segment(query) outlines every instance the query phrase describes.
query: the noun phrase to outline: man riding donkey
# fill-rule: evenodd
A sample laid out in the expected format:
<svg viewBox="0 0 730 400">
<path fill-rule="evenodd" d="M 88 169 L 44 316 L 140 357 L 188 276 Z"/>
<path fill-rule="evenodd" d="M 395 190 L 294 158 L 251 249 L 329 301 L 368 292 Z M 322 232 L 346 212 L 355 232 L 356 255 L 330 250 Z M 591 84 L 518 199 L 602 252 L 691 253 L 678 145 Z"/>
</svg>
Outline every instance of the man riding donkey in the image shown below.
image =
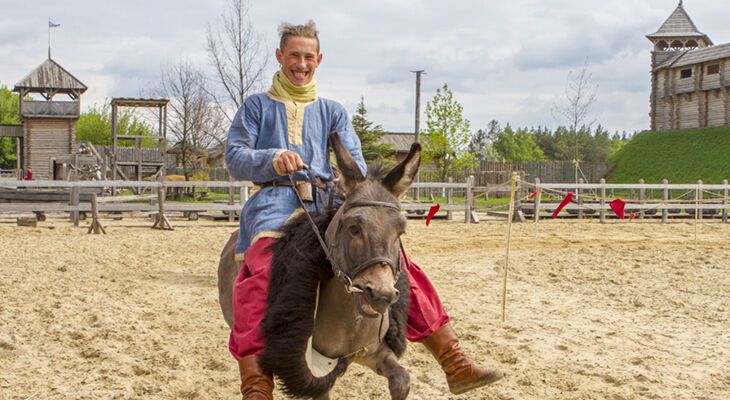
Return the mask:
<svg viewBox="0 0 730 400">
<path fill-rule="evenodd" d="M 329 162 L 328 139 L 330 132 L 337 131 L 343 143 L 365 174 L 366 168 L 359 141 L 343 106 L 334 101 L 317 97 L 317 84 L 313 76 L 322 59 L 317 31 L 313 20 L 303 25 L 282 24 L 279 29 L 280 43 L 275 55 L 282 68 L 275 73 L 270 91 L 251 95 L 238 111 L 229 130 L 226 149 L 226 160 L 229 171 L 235 179 L 254 181 L 261 188 L 246 203 L 241 213 L 239 238 L 236 247 L 236 260 L 243 263 L 233 287 L 233 303 L 234 321 L 229 343 L 230 351 L 238 361 L 242 380 L 241 389 L 244 399 L 273 399 L 273 378 L 262 369 L 259 358 L 264 349 L 262 322 L 265 312 L 272 254 L 268 247 L 277 239 L 279 230 L 301 205 L 286 175 L 294 174 L 296 181 L 309 182 L 307 175 L 312 176 L 315 185 L 326 191 L 332 190 L 333 171 Z M 443 369 L 451 392 L 457 394 L 494 382 L 502 377 L 502 372 L 483 369 L 474 364 L 463 352 L 436 291 L 426 275 L 414 262 L 407 272 L 411 287 L 407 334 L 408 340 L 422 343 L 430 350 Z M 324 200 L 327 196 L 315 196 L 315 202 Z M 309 203 L 313 211 L 316 204 Z M 302 173 L 306 166 L 308 174 Z"/>
</svg>

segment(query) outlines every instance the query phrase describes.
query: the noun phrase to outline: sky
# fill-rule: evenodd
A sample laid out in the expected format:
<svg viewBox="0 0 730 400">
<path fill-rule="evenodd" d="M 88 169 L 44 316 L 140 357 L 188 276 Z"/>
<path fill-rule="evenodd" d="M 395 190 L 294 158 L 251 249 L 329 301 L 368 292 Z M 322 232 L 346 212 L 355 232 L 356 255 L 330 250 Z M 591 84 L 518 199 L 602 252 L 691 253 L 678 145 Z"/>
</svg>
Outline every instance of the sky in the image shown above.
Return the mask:
<svg viewBox="0 0 730 400">
<path fill-rule="evenodd" d="M 271 55 L 266 80 L 279 68 L 273 55 L 278 42 L 277 27 L 282 22 L 303 23 L 312 18 L 318 26 L 324 59 L 316 74 L 319 96 L 339 101 L 352 113 L 363 96 L 370 120 L 393 132 L 413 132 L 415 123 L 415 75 L 411 70 L 425 70 L 421 88 L 421 129 L 425 128 L 425 108 L 438 89 L 447 83 L 475 132 L 493 120 L 516 127 L 556 126 L 564 122 L 557 120 L 550 109 L 564 101 L 566 80 L 570 72 L 578 72 L 586 65 L 597 88 L 597 100 L 591 108 L 591 118 L 612 132 L 645 130 L 649 126 L 650 52 L 653 46 L 644 36 L 656 31 L 677 6 L 677 0 L 457 0 L 401 0 L 335 1 L 251 0 L 248 4 L 251 21 Z M 109 102 L 112 97 L 140 97 L 158 82 L 162 66 L 185 58 L 207 69 L 211 68 L 205 49 L 206 26 L 217 24 L 228 0 L 142 0 L 111 1 L 89 0 L 36 0 L 32 1 L 0 0 L 3 11 L 0 17 L 0 84 L 11 87 L 48 57 L 48 19 L 62 26 L 51 30 L 52 58 L 90 88 L 82 97 L 82 109 Z M 683 5 L 701 32 L 708 34 L 715 44 L 730 43 L 729 5 L 720 0 L 686 0 Z"/>
</svg>

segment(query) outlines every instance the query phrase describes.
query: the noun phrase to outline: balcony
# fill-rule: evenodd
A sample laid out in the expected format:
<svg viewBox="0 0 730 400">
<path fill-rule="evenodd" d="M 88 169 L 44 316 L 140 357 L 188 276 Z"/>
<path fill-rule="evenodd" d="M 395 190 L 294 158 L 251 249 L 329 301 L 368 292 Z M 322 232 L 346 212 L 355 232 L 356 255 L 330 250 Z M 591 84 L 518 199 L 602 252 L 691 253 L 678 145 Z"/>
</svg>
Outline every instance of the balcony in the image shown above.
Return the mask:
<svg viewBox="0 0 730 400">
<path fill-rule="evenodd" d="M 72 118 L 79 118 L 79 103 L 76 101 L 21 101 L 21 118 Z"/>
</svg>

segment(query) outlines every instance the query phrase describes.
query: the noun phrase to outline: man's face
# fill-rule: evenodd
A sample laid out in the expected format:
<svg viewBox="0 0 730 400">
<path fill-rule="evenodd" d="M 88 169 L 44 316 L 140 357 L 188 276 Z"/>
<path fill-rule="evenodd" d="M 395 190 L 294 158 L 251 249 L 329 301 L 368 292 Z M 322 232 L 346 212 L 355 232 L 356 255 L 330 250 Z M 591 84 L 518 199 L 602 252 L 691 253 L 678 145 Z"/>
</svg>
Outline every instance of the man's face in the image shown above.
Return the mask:
<svg viewBox="0 0 730 400">
<path fill-rule="evenodd" d="M 316 39 L 306 37 L 294 36 L 288 38 L 284 48 L 276 50 L 276 58 L 281 65 L 285 74 L 294 85 L 299 86 L 305 85 L 312 80 L 316 69 L 322 61 L 322 54 L 318 52 Z"/>
</svg>

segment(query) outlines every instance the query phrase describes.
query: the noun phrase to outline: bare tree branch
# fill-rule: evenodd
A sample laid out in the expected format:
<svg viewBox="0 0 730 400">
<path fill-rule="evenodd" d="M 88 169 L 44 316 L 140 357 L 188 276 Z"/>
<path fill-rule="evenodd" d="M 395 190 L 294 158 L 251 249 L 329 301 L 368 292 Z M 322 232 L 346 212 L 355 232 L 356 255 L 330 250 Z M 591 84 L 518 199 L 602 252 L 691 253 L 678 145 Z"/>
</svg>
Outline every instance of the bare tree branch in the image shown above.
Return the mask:
<svg viewBox="0 0 730 400">
<path fill-rule="evenodd" d="M 225 135 L 225 118 L 216 104 L 205 88 L 206 79 L 200 69 L 187 60 L 182 59 L 176 63 L 163 65 L 159 86 L 152 91 L 155 96 L 168 98 L 168 127 L 178 149 L 186 178 L 195 173 L 198 166 L 196 162 L 196 154 L 206 151 L 212 146 L 223 142 Z"/>
<path fill-rule="evenodd" d="M 566 80 L 565 93 L 565 97 L 560 101 L 555 101 L 551 110 L 554 118 L 560 123 L 564 123 L 568 125 L 570 133 L 575 136 L 575 142 L 573 151 L 574 159 L 578 160 L 578 130 L 582 127 L 590 128 L 596 121 L 595 117 L 586 122 L 591 114 L 591 108 L 596 101 L 597 97 L 598 85 L 593 83 L 592 75 L 589 71 L 589 63 L 587 57 L 584 64 L 578 72 L 570 71 Z"/>
<path fill-rule="evenodd" d="M 212 80 L 216 83 L 215 88 L 208 91 L 215 102 L 228 120 L 232 120 L 232 113 L 240 107 L 251 92 L 260 90 L 264 86 L 263 77 L 268 60 L 268 50 L 264 45 L 263 38 L 254 31 L 249 17 L 248 0 L 229 0 L 227 8 L 221 15 L 218 26 L 208 25 L 206 47 L 210 60 L 215 72 Z"/>
</svg>

